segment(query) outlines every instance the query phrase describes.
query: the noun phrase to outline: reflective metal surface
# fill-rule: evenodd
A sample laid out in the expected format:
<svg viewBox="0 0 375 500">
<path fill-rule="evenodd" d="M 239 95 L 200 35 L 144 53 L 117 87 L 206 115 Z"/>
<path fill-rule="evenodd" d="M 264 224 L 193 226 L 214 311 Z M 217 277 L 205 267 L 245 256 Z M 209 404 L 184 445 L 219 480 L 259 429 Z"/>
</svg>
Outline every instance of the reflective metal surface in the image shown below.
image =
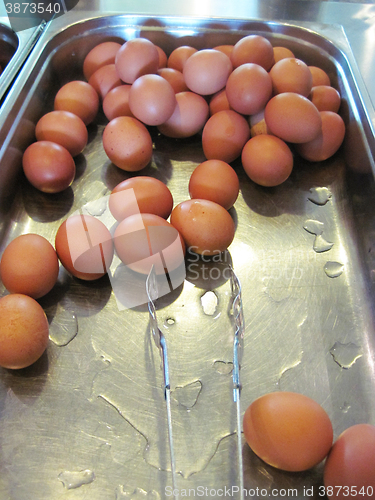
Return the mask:
<svg viewBox="0 0 375 500">
<path fill-rule="evenodd" d="M 16 33 L 10 28 L 8 18 L 6 17 L 0 17 L 0 66 L 2 70 L 0 74 L 0 105 L 5 95 L 11 85 L 18 72 L 29 55 L 34 45 L 38 39 L 44 28 L 45 23 L 35 29 L 35 28 Z"/>
<path fill-rule="evenodd" d="M 337 155 L 323 163 L 312 165 L 297 158 L 292 177 L 280 187 L 265 189 L 254 184 L 245 176 L 239 161 L 233 163 L 240 178 L 241 193 L 231 213 L 237 225 L 235 241 L 219 260 L 189 258 L 185 284 L 155 303 L 158 322 L 167 342 L 171 392 L 171 407 L 178 487 L 213 497 L 211 492 L 237 485 L 236 407 L 233 403 L 233 325 L 230 307 L 232 294 L 229 268 L 232 264 L 242 285 L 243 311 L 246 325 L 241 372 L 241 405 L 243 410 L 258 396 L 277 389 L 301 392 L 321 403 L 332 419 L 335 435 L 356 422 L 375 423 L 374 308 L 375 251 L 373 157 L 375 149 L 372 122 L 374 111 L 342 28 L 319 23 L 289 23 L 239 20 L 136 16 L 98 17 L 87 21 L 88 14 L 77 11 L 66 16 L 71 24 L 66 30 L 60 20 L 43 35 L 14 86 L 0 114 L 1 249 L 18 234 L 35 231 L 53 241 L 60 222 L 78 208 L 109 193 L 127 174 L 109 163 L 100 139 L 107 120 L 101 114 L 89 128 L 89 144 L 77 161 L 77 177 L 71 189 L 53 197 L 36 191 L 19 174 L 22 152 L 32 140 L 37 118 L 51 109 L 55 93 L 64 82 L 82 76 L 82 60 L 92 46 L 104 39 L 125 40 L 132 36 L 146 36 L 169 52 L 176 46 L 188 43 L 199 48 L 234 42 L 247 33 L 264 34 L 275 44 L 289 46 L 299 58 L 326 70 L 343 97 L 341 112 L 347 127 L 346 143 Z M 0 369 L 0 498 L 16 500 L 171 498 L 170 456 L 160 355 L 150 336 L 148 304 L 119 312 L 108 278 L 89 284 L 72 278 L 62 269 L 55 289 L 41 301 L 50 321 L 51 341 L 46 353 L 33 367 L 15 372 Z M 204 160 L 199 136 L 183 141 L 170 140 L 153 133 L 155 145 L 153 161 L 141 174 L 154 176 L 169 184 L 176 204 L 188 198 L 188 179 L 195 166 Z M 244 488 L 280 491 L 273 498 L 285 497 L 284 491 L 294 487 L 302 500 L 306 488 L 313 488 L 314 499 L 322 482 L 321 466 L 300 474 L 285 473 L 267 466 L 243 443 Z"/>
</svg>

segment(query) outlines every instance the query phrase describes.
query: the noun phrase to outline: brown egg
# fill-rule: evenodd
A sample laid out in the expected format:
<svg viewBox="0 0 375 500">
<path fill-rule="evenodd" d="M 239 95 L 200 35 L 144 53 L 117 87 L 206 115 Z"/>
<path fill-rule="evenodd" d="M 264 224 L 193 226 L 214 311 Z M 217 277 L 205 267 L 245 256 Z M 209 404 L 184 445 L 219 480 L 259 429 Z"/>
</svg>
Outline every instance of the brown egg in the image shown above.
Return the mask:
<svg viewBox="0 0 375 500">
<path fill-rule="evenodd" d="M 237 42 L 234 46 L 231 56 L 231 60 L 234 68 L 247 63 L 254 63 L 260 65 L 267 71 L 272 67 L 274 60 L 273 48 L 270 42 L 264 37 L 257 35 L 248 35 Z"/>
<path fill-rule="evenodd" d="M 226 89 L 222 89 L 222 90 L 213 95 L 210 99 L 209 105 L 210 115 L 211 116 L 216 113 L 220 111 L 232 109 L 228 101 L 227 95 L 226 93 Z"/>
<path fill-rule="evenodd" d="M 154 126 L 160 125 L 168 120 L 171 116 L 175 108 L 177 103 L 174 90 L 168 81 L 160 76 L 155 74 L 140 76 L 132 85 L 129 94 L 129 107 L 135 117 L 147 125 Z"/>
<path fill-rule="evenodd" d="M 92 49 L 87 55 L 84 60 L 83 67 L 83 72 L 86 79 L 87 80 L 91 79 L 90 78 L 100 67 L 105 66 L 110 64 L 114 64 L 116 55 L 122 44 L 116 42 L 108 41 L 99 44 Z"/>
<path fill-rule="evenodd" d="M 185 63 L 183 70 L 183 74 L 186 84 L 190 90 L 201 95 L 210 95 L 215 93 L 225 87 L 229 76 L 232 71 L 232 64 L 229 57 L 222 52 L 211 49 L 206 49 L 196 52 L 190 56 Z"/>
<path fill-rule="evenodd" d="M 251 137 L 253 137 L 257 135 L 264 134 L 272 135 L 271 131 L 269 129 L 265 121 L 264 114 L 264 109 L 259 112 L 255 114 L 250 116 L 249 119 Z"/>
<path fill-rule="evenodd" d="M 197 166 L 190 177 L 189 186 L 189 193 L 191 198 L 204 199 L 210 200 L 222 206 L 228 210 L 234 205 L 239 193 L 239 180 L 235 171 L 228 163 L 218 160 L 213 159 L 204 162 Z"/>
<path fill-rule="evenodd" d="M 109 209 L 118 222 L 131 215 L 138 213 L 145 213 L 154 214 L 165 219 L 169 218 L 173 205 L 173 197 L 168 187 L 162 182 L 156 178 L 145 176 L 137 176 L 125 180 L 118 184 L 113 190 L 109 198 Z"/>
<path fill-rule="evenodd" d="M 104 66 L 100 67 L 89 79 L 89 84 L 95 89 L 101 100 L 103 100 L 110 90 L 123 84 L 117 73 L 116 68 L 114 64 Z"/>
<path fill-rule="evenodd" d="M 183 92 L 176 94 L 177 104 L 171 117 L 161 125 L 158 126 L 158 130 L 165 136 L 175 138 L 185 138 L 193 136 L 202 130 L 209 116 L 209 107 L 205 99 L 201 96 L 192 92 Z"/>
<path fill-rule="evenodd" d="M 231 74 L 228 79 L 226 87 L 226 94 L 231 108 L 239 113 L 247 115 L 255 114 L 262 110 L 270 98 L 272 93 L 272 81 L 270 76 L 264 68 L 257 64 L 247 63 L 236 68 Z"/>
<path fill-rule="evenodd" d="M 309 141 L 317 137 L 321 130 L 322 122 L 319 112 L 312 102 L 298 93 L 286 92 L 274 96 L 267 104 L 265 110 L 265 121 L 272 133 L 287 142 L 297 143 L 301 143 Z"/>
<path fill-rule="evenodd" d="M 167 64 L 167 56 L 164 50 L 160 47 L 156 45 L 155 45 L 158 52 L 159 60 L 158 68 L 160 69 L 162 68 L 166 68 Z"/>
<path fill-rule="evenodd" d="M 276 46 L 274 47 L 273 48 L 274 58 L 274 62 L 276 63 L 280 60 L 286 58 L 294 58 L 295 56 L 293 52 L 289 49 L 284 47 Z"/>
<path fill-rule="evenodd" d="M 68 111 L 53 111 L 44 115 L 38 122 L 35 129 L 35 136 L 38 141 L 49 141 L 59 144 L 68 150 L 73 157 L 81 153 L 84 149 L 88 140 L 88 134 L 86 126 L 78 116 Z"/>
<path fill-rule="evenodd" d="M 226 250 L 233 240 L 235 232 L 235 224 L 228 211 L 218 204 L 210 200 L 198 199 L 191 199 L 181 203 L 174 208 L 171 215 L 171 224 L 178 230 L 185 242 L 189 250 L 195 253 L 208 256 L 218 254 Z"/>
<path fill-rule="evenodd" d="M 130 216 L 121 221 L 117 227 L 114 234 L 114 241 L 117 254 L 121 261 L 131 269 L 136 272 L 144 274 L 148 274 L 152 265 L 154 265 L 156 274 L 164 274 L 166 271 L 171 272 L 184 265 L 185 246 L 183 241 L 176 228 L 164 219 L 154 214 L 139 214 Z"/>
<path fill-rule="evenodd" d="M 312 88 L 309 98 L 317 108 L 320 111 L 327 111 L 338 112 L 341 104 L 341 98 L 339 92 L 331 86 L 323 85 L 319 85 Z"/>
<path fill-rule="evenodd" d="M 107 273 L 112 261 L 114 252 L 112 238 L 111 234 L 104 224 L 98 219 L 89 215 L 73 215 L 64 221 L 60 226 L 56 234 L 55 245 L 57 254 L 62 264 L 68 272 L 74 276 L 83 280 L 89 281 L 98 279 Z"/>
<path fill-rule="evenodd" d="M 222 52 L 228 56 L 230 58 L 233 51 L 234 45 L 220 45 L 213 48 L 214 50 L 218 50 Z"/>
<path fill-rule="evenodd" d="M 115 63 L 118 76 L 120 77 L 123 82 L 131 84 L 138 78 L 143 75 L 156 73 L 159 67 L 159 52 L 155 45 L 149 40 L 145 38 L 136 38 L 130 40 L 123 44 L 117 54 Z"/>
<path fill-rule="evenodd" d="M 167 65 L 168 68 L 172 68 L 182 72 L 185 64 L 188 58 L 198 50 L 194 48 L 189 46 L 180 46 L 172 51 L 168 58 Z"/>
<path fill-rule="evenodd" d="M 313 81 L 312 86 L 324 85 L 329 86 L 331 85 L 330 79 L 328 75 L 325 71 L 318 67 L 314 66 L 309 66 L 310 72 L 311 72 Z"/>
<path fill-rule="evenodd" d="M 68 111 L 80 117 L 84 123 L 86 125 L 90 124 L 96 117 L 99 107 L 99 100 L 97 92 L 91 85 L 86 82 L 80 81 L 71 81 L 63 86 L 58 92 L 55 97 L 54 104 L 54 110 L 61 110 Z"/>
<path fill-rule="evenodd" d="M 138 120 L 134 118 L 125 116 L 126 117 L 118 117 L 110 121 L 103 131 L 103 146 L 106 153 L 110 160 L 118 167 L 126 171 L 138 171 L 146 167 L 151 160 L 153 151 L 152 140 L 149 132 L 145 126 Z"/>
<path fill-rule="evenodd" d="M 134 117 L 134 116 L 130 109 L 129 104 L 129 94 L 131 86 L 126 84 L 114 88 L 107 93 L 103 101 L 103 111 L 108 120 L 110 121 L 120 116 L 127 116 Z"/>
<path fill-rule="evenodd" d="M 250 129 L 247 121 L 243 116 L 231 110 L 217 112 L 210 117 L 203 129 L 202 140 L 203 151 L 207 159 L 218 159 L 230 163 L 240 156 L 243 147 L 250 137 Z"/>
<path fill-rule="evenodd" d="M 0 267 L 1 279 L 8 291 L 12 293 L 19 293 L 31 296 L 36 299 L 41 297 L 48 293 L 53 287 L 57 280 L 59 269 L 58 259 L 55 250 L 48 240 L 37 234 L 25 234 L 17 237 L 8 244 L 2 256 Z"/>
<path fill-rule="evenodd" d="M 173 89 L 176 94 L 180 92 L 188 91 L 188 88 L 186 84 L 182 73 L 179 71 L 172 68 L 162 68 L 158 70 L 157 74 L 162 77 L 166 79 L 171 85 Z"/>
<path fill-rule="evenodd" d="M 313 80 L 309 67 L 301 60 L 294 58 L 285 58 L 274 64 L 270 72 L 270 74 L 272 81 L 273 93 L 274 95 L 286 92 L 295 92 L 306 97 L 310 94 Z"/>
<path fill-rule="evenodd" d="M 22 160 L 23 170 L 28 181 L 36 188 L 45 193 L 57 193 L 63 191 L 71 185 L 75 177 L 76 169 L 74 160 L 68 150 L 58 144 L 48 141 L 39 141 L 30 145 L 25 152 Z"/>
<path fill-rule="evenodd" d="M 293 156 L 289 148 L 286 143 L 277 137 L 269 135 L 257 135 L 249 140 L 243 148 L 241 157 L 244 170 L 251 180 L 260 185 L 269 187 L 278 185 L 284 182 L 291 174 L 293 167 Z"/>
<path fill-rule="evenodd" d="M 21 294 L 11 294 L 0 298 L 0 366 L 9 369 L 21 369 L 30 366 L 40 358 L 48 346 L 49 338 L 49 328 L 48 321 L 43 309 L 36 300 L 28 296 Z"/>
<path fill-rule="evenodd" d="M 345 125 L 343 119 L 336 113 L 329 111 L 320 112 L 322 123 L 321 132 L 312 140 L 306 143 L 297 145 L 297 151 L 302 157 L 312 162 L 324 161 L 335 154 L 343 142 L 345 134 Z"/>
</svg>

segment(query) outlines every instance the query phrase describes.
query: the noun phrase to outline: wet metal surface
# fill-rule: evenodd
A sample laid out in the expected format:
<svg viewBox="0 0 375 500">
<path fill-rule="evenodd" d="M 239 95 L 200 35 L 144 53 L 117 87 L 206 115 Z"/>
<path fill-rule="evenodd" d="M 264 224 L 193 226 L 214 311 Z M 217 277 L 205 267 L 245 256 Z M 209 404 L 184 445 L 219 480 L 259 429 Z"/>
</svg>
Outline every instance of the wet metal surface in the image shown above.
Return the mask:
<svg viewBox="0 0 375 500">
<path fill-rule="evenodd" d="M 247 33 L 261 33 L 275 44 L 290 47 L 299 58 L 326 70 L 343 97 L 342 114 L 348 128 L 344 146 L 331 160 L 313 166 L 297 158 L 293 174 L 281 187 L 265 189 L 248 180 L 238 161 L 233 164 L 240 178 L 241 193 L 231 213 L 237 224 L 235 240 L 219 261 L 188 259 L 185 284 L 156 301 L 156 315 L 168 345 L 173 433 L 179 488 L 224 488 L 237 484 L 236 410 L 233 401 L 233 324 L 228 309 L 231 293 L 228 269 L 232 264 L 241 283 L 246 330 L 241 375 L 241 411 L 257 397 L 272 390 L 300 391 L 322 404 L 333 421 L 335 436 L 353 423 L 368 422 L 375 424 L 374 309 L 375 254 L 373 156 L 375 149 L 371 120 L 374 112 L 360 93 L 363 84 L 341 27 L 310 23 L 300 27 L 293 23 L 117 16 L 87 20 L 79 14 L 69 14 L 72 25 L 64 31 L 62 23 L 43 37 L 23 71 L 23 84 L 15 85 L 0 116 L 0 179 L 1 249 L 11 239 L 24 232 L 37 232 L 53 242 L 59 223 L 81 206 L 107 195 L 127 174 L 109 163 L 100 139 L 107 120 L 101 114 L 89 128 L 89 144 L 77 160 L 77 177 L 72 187 L 56 197 L 38 192 L 17 175 L 23 150 L 33 139 L 34 125 L 40 116 L 51 109 L 55 93 L 64 82 L 82 76 L 82 60 L 89 50 L 103 38 L 125 40 L 132 36 L 146 36 L 169 52 L 176 46 L 188 43 L 199 48 L 234 42 Z M 148 305 L 120 311 L 107 277 L 90 284 L 71 278 L 62 268 L 56 288 L 40 301 L 49 317 L 53 335 L 46 353 L 33 367 L 15 372 L 0 369 L 0 498 L 5 500 L 110 499 L 166 499 L 171 480 L 167 421 L 159 353 L 150 338 Z M 183 141 L 172 140 L 153 134 L 155 145 L 153 163 L 142 172 L 167 182 L 176 204 L 188 198 L 188 179 L 195 166 L 204 160 L 199 136 Z M 244 487 L 270 489 L 297 488 L 300 499 L 305 489 L 322 484 L 321 466 L 300 474 L 283 473 L 265 465 L 243 444 Z M 333 246 L 319 253 L 313 245 L 318 235 Z"/>
</svg>

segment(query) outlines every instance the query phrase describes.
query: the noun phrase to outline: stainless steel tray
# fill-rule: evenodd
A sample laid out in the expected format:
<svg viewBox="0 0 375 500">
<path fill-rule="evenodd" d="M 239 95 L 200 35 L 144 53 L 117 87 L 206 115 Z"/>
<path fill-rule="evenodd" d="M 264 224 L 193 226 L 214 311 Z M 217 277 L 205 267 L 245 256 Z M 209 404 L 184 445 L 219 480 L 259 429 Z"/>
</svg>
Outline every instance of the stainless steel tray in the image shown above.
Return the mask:
<svg viewBox="0 0 375 500">
<path fill-rule="evenodd" d="M 0 75 L 0 104 L 6 93 L 23 64 L 30 53 L 33 47 L 46 25 L 44 22 L 36 28 L 29 29 L 16 33 L 9 26 L 9 22 L 7 18 L 0 17 L 0 65 L 3 70 Z"/>
<path fill-rule="evenodd" d="M 242 283 L 246 324 L 242 400 L 243 410 L 259 395 L 276 390 L 293 390 L 309 395 L 325 407 L 333 422 L 335 436 L 353 423 L 368 422 L 375 424 L 374 307 L 375 254 L 373 157 L 375 148 L 371 117 L 375 116 L 341 27 L 216 19 L 148 18 L 120 15 L 87 19 L 83 13 L 65 15 L 65 27 L 59 19 L 35 46 L 0 113 L 0 230 L 2 250 L 13 237 L 25 232 L 36 232 L 53 241 L 60 222 L 83 205 L 108 194 L 127 174 L 110 164 L 102 148 L 101 137 L 106 121 L 102 113 L 89 128 L 89 144 L 77 161 L 77 176 L 72 188 L 54 197 L 36 191 L 19 175 L 22 152 L 33 139 L 35 122 L 52 107 L 55 91 L 68 80 L 82 77 L 82 59 L 94 45 L 106 39 L 125 40 L 135 36 L 146 36 L 169 52 L 183 43 L 200 48 L 235 42 L 249 32 L 269 37 L 273 44 L 286 46 L 307 63 L 325 68 L 342 96 L 341 113 L 348 127 L 344 145 L 334 157 L 320 164 L 310 164 L 298 158 L 291 178 L 280 187 L 266 189 L 255 185 L 245 176 L 239 162 L 234 163 L 241 181 L 241 194 L 231 213 L 237 224 L 235 240 L 220 262 L 189 262 L 186 283 L 158 302 L 157 315 L 168 342 L 172 390 L 172 411 L 179 489 L 207 493 L 237 485 L 235 422 L 231 375 L 232 348 L 231 323 L 228 313 L 230 288 L 225 269 L 231 261 Z M 51 341 L 46 353 L 34 366 L 17 372 L 0 370 L 0 498 L 14 500 L 167 498 L 171 481 L 160 359 L 150 340 L 146 307 L 119 311 L 108 278 L 84 284 L 61 270 L 56 288 L 41 301 L 50 321 Z M 176 204 L 188 198 L 188 179 L 195 166 L 204 160 L 199 137 L 179 142 L 154 135 L 155 145 L 153 163 L 142 174 L 155 176 L 169 185 Z M 285 473 L 267 466 L 244 444 L 245 488 L 263 490 L 277 498 L 288 496 L 288 489 L 296 489 L 298 498 L 304 498 L 304 489 L 313 487 L 315 499 L 322 480 L 322 466 L 303 473 Z M 323 253 L 318 232 L 334 246 Z"/>
</svg>

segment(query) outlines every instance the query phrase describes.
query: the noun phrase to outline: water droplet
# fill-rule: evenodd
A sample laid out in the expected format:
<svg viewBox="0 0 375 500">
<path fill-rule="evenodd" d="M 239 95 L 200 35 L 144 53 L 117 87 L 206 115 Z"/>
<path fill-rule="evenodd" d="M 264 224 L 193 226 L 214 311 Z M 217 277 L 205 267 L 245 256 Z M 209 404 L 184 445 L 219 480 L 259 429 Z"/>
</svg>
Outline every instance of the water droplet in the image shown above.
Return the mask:
<svg viewBox="0 0 375 500">
<path fill-rule="evenodd" d="M 52 342 L 57 345 L 61 347 L 68 345 L 76 336 L 78 332 L 78 321 L 76 315 L 72 312 L 59 307 L 49 327 L 49 336 Z"/>
<path fill-rule="evenodd" d="M 99 216 L 103 215 L 103 214 L 107 208 L 107 199 L 105 198 L 101 198 L 103 199 L 95 200 L 96 201 L 90 203 L 90 206 L 87 207 L 87 211 L 89 215 L 95 216 Z"/>
<path fill-rule="evenodd" d="M 160 495 L 154 490 L 149 491 L 147 492 L 141 488 L 137 488 L 132 491 L 134 492 L 129 492 L 125 491 L 123 486 L 119 486 L 116 491 L 116 500 L 122 500 L 126 499 L 131 500 L 160 500 Z"/>
<path fill-rule="evenodd" d="M 331 278 L 335 278 L 340 276 L 343 272 L 345 266 L 341 263 L 333 261 L 329 261 L 324 265 L 324 270 L 327 276 Z"/>
<path fill-rule="evenodd" d="M 341 407 L 340 405 L 340 410 L 344 413 L 348 413 L 348 412 L 351 407 L 351 405 L 349 403 L 345 402 L 344 403 Z"/>
<path fill-rule="evenodd" d="M 166 319 L 165 323 L 167 327 L 170 326 L 174 325 L 175 324 L 175 320 L 172 318 L 170 317 Z"/>
<path fill-rule="evenodd" d="M 215 369 L 219 374 L 224 375 L 228 375 L 232 373 L 233 369 L 233 362 L 229 362 L 217 360 L 218 361 L 215 361 L 213 365 Z"/>
<path fill-rule="evenodd" d="M 320 235 L 323 233 L 324 227 L 324 223 L 321 222 L 317 220 L 311 219 L 309 219 L 305 221 L 303 228 L 308 232 L 315 235 Z"/>
<path fill-rule="evenodd" d="M 183 406 L 188 409 L 190 409 L 196 404 L 200 394 L 202 390 L 202 384 L 200 380 L 197 380 L 183 386 L 178 386 L 172 391 L 172 395 L 179 405 Z"/>
<path fill-rule="evenodd" d="M 363 355 L 361 348 L 352 342 L 348 343 L 342 343 L 337 341 L 332 347 L 329 351 L 333 358 L 336 363 L 342 368 L 347 369 L 351 367 L 355 362 L 359 358 Z"/>
<path fill-rule="evenodd" d="M 215 292 L 211 291 L 206 291 L 201 297 L 201 301 L 203 310 L 206 315 L 210 315 L 211 316 L 215 315 L 217 309 L 218 303 L 218 298 Z"/>
<path fill-rule="evenodd" d="M 334 243 L 328 241 L 321 235 L 317 235 L 314 242 L 313 247 L 314 251 L 318 253 L 320 253 L 325 252 L 329 250 L 333 247 Z"/>
<path fill-rule="evenodd" d="M 89 484 L 93 482 L 95 478 L 94 472 L 88 469 L 81 471 L 65 471 L 59 474 L 58 478 L 63 484 L 65 488 L 69 489 L 73 489 L 78 488 L 85 484 Z"/>
<path fill-rule="evenodd" d="M 326 204 L 332 196 L 331 192 L 328 188 L 324 187 L 315 187 L 317 188 L 312 188 L 308 191 L 310 191 L 310 195 L 308 197 L 309 200 L 318 205 L 322 206 Z"/>
</svg>

